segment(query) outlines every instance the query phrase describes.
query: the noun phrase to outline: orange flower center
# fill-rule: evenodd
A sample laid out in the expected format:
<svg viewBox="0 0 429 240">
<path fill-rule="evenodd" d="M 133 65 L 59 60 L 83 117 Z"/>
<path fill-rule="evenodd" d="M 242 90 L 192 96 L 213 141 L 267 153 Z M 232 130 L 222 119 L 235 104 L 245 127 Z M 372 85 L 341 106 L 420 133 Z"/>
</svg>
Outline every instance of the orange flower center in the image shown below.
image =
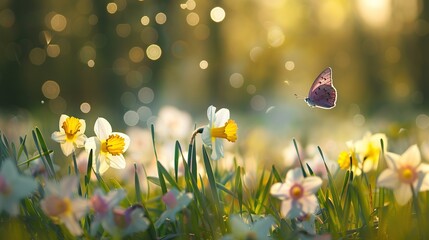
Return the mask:
<svg viewBox="0 0 429 240">
<path fill-rule="evenodd" d="M 109 136 L 110 137 L 103 142 L 102 141 L 101 147 L 101 151 L 105 153 L 109 153 L 113 155 L 114 156 L 119 155 L 123 153 L 125 148 L 125 139 L 116 134 L 113 134 Z"/>
<path fill-rule="evenodd" d="M 73 140 L 75 137 L 76 133 L 80 131 L 81 124 L 79 120 L 80 119 L 78 119 L 74 117 L 69 117 L 63 122 L 62 127 L 64 130 L 68 141 L 69 140 Z"/>
<path fill-rule="evenodd" d="M 294 184 L 290 189 L 290 195 L 293 200 L 296 200 L 302 197 L 304 192 L 302 186 L 298 184 Z"/>
<path fill-rule="evenodd" d="M 47 204 L 47 208 L 46 211 L 49 216 L 56 217 L 63 214 L 70 214 L 72 213 L 72 209 L 71 202 L 69 198 L 61 198 L 57 196 L 53 195 L 50 195 L 46 200 Z"/>
<path fill-rule="evenodd" d="M 403 167 L 398 170 L 399 174 L 399 179 L 403 182 L 409 184 L 413 183 L 417 178 L 417 174 L 414 168 L 408 166 L 404 166 L 406 167 Z"/>
<path fill-rule="evenodd" d="M 235 142 L 237 139 L 237 133 L 238 127 L 234 120 L 230 119 L 225 123 L 225 125 L 224 126 L 216 128 L 211 128 L 211 134 L 212 138 L 222 138 L 226 139 L 231 142 Z"/>
</svg>

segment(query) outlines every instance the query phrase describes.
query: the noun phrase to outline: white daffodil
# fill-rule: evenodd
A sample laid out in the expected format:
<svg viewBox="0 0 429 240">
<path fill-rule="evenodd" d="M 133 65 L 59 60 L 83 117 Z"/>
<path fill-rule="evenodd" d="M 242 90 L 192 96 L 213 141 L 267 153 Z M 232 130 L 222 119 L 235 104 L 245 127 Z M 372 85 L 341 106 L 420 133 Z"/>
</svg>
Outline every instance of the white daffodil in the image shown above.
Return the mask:
<svg viewBox="0 0 429 240">
<path fill-rule="evenodd" d="M 106 196 L 101 189 L 96 189 L 94 193 L 90 199 L 90 205 L 94 212 L 94 218 L 91 224 L 91 235 L 95 235 L 95 234 L 98 229 L 100 224 L 101 224 L 108 229 L 109 218 L 113 218 L 113 208 L 117 206 L 122 199 L 126 197 L 126 192 L 122 189 L 117 189 L 110 191 Z"/>
<path fill-rule="evenodd" d="M 315 176 L 311 176 L 304 178 L 301 168 L 295 168 L 287 173 L 285 183 L 277 183 L 273 184 L 270 190 L 270 194 L 282 200 L 281 213 L 283 217 L 294 218 L 299 216 L 303 214 L 310 214 L 316 211 L 318 206 L 318 202 L 315 194 L 321 186 L 322 182 L 321 178 Z"/>
<path fill-rule="evenodd" d="M 61 148 L 64 155 L 69 156 L 76 148 L 80 148 L 84 147 L 84 143 L 87 137 L 84 133 L 86 129 L 86 125 L 85 120 L 80 119 L 73 117 L 69 117 L 68 115 L 62 114 L 59 121 L 59 131 L 52 133 L 51 138 L 56 142 L 60 143 Z"/>
<path fill-rule="evenodd" d="M 79 222 L 82 217 L 87 213 L 89 204 L 88 200 L 80 197 L 75 197 L 77 190 L 79 179 L 75 176 L 68 176 L 63 178 L 60 182 L 46 182 L 46 194 L 43 200 L 40 201 L 41 207 L 45 214 L 54 220 L 65 224 L 65 225 L 73 236 L 79 236 L 84 234 Z"/>
<path fill-rule="evenodd" d="M 171 221 L 175 221 L 176 217 L 176 214 L 183 209 L 187 207 L 192 200 L 193 198 L 193 194 L 191 193 L 180 192 L 175 188 L 173 188 L 162 197 L 162 201 L 166 204 L 167 208 L 168 209 L 164 212 L 163 212 L 159 219 L 156 221 L 155 226 L 158 228 L 163 224 L 166 219 L 168 219 Z"/>
<path fill-rule="evenodd" d="M 19 211 L 19 206 L 20 200 L 30 195 L 37 187 L 37 183 L 33 178 L 22 175 L 18 173 L 16 165 L 9 159 L 1 161 L 3 162 L 0 171 L 0 211 L 7 211 L 10 215 L 14 216 L 18 215 Z"/>
<path fill-rule="evenodd" d="M 229 219 L 229 223 L 231 230 L 231 234 L 223 236 L 222 240 L 237 240 L 256 239 L 260 240 L 271 239 L 270 232 L 272 227 L 275 223 L 274 219 L 269 215 L 266 217 L 252 216 L 254 222 L 247 221 L 243 220 L 240 216 L 236 215 L 231 215 Z"/>
<path fill-rule="evenodd" d="M 412 198 L 412 192 L 411 188 L 413 188 L 415 193 L 423 191 L 429 190 L 429 178 L 425 176 L 429 169 L 429 164 L 421 163 L 421 158 L 419 150 L 416 145 L 412 145 L 400 156 L 391 152 L 386 153 L 386 161 L 388 168 L 381 172 L 377 180 L 377 184 L 382 187 L 392 189 L 396 200 L 399 205 L 404 205 Z"/>
<path fill-rule="evenodd" d="M 110 167 L 118 169 L 124 169 L 126 165 L 125 159 L 123 154 L 128 148 L 130 144 L 130 140 L 129 136 L 123 133 L 117 132 L 112 132 L 112 128 L 109 122 L 105 119 L 100 117 L 96 120 L 94 128 L 95 133 L 97 137 L 91 137 L 87 139 L 85 143 L 85 147 L 88 152 L 92 149 L 95 156 L 93 166 L 96 172 L 103 174 Z"/>
<path fill-rule="evenodd" d="M 106 221 L 103 221 L 103 229 L 115 237 L 119 239 L 124 236 L 129 235 L 134 233 L 146 231 L 150 223 L 148 219 L 144 217 L 144 213 L 140 205 L 134 205 L 126 209 L 121 208 L 123 207 L 115 207 L 112 211 L 113 214 L 109 215 Z"/>
<path fill-rule="evenodd" d="M 216 112 L 216 107 L 210 106 L 207 111 L 208 121 L 209 119 L 209 124 L 204 127 L 202 134 L 202 139 L 204 144 L 212 148 L 212 152 L 211 157 L 214 161 L 224 156 L 223 145 L 223 139 L 226 139 L 231 142 L 235 142 L 237 139 L 237 133 L 238 127 L 234 120 L 230 119 L 230 112 L 227 108 L 223 108 Z"/>
</svg>

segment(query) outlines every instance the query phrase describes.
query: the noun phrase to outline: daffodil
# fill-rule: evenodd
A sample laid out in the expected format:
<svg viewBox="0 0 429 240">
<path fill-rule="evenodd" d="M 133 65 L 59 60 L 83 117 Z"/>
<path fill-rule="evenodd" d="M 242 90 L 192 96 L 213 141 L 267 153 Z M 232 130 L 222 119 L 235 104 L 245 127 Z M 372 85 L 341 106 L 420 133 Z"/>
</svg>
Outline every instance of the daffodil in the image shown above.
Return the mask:
<svg viewBox="0 0 429 240">
<path fill-rule="evenodd" d="M 138 205 L 134 205 L 126 209 L 121 208 L 123 207 L 116 207 L 113 209 L 111 217 L 109 217 L 107 221 L 103 223 L 103 227 L 105 231 L 116 237 L 121 237 L 135 233 L 145 231 L 149 226 L 149 219 L 145 218 L 142 210 L 142 206 Z"/>
<path fill-rule="evenodd" d="M 60 182 L 46 182 L 46 194 L 44 198 L 40 203 L 41 207 L 45 214 L 58 223 L 64 223 L 72 235 L 79 236 L 84 234 L 79 222 L 82 217 L 87 213 L 89 204 L 88 200 L 80 197 L 75 197 L 79 179 L 75 176 L 68 176 L 63 178 Z"/>
<path fill-rule="evenodd" d="M 381 187 L 392 189 L 396 200 L 399 205 L 404 205 L 411 199 L 413 192 L 416 193 L 423 191 L 429 190 L 429 178 L 426 176 L 429 170 L 429 164 L 425 163 L 421 163 L 421 158 L 419 150 L 416 145 L 411 145 L 401 156 L 390 152 L 386 153 L 386 161 L 388 168 L 381 172 L 377 180 L 377 184 Z"/>
<path fill-rule="evenodd" d="M 54 132 L 51 137 L 53 140 L 60 143 L 61 149 L 65 156 L 69 156 L 76 148 L 80 148 L 84 147 L 84 143 L 86 139 L 86 135 L 84 133 L 86 129 L 86 125 L 85 120 L 79 119 L 68 115 L 62 114 L 59 121 L 59 131 Z"/>
<path fill-rule="evenodd" d="M 362 171 L 367 172 L 377 169 L 380 155 L 382 151 L 381 142 L 382 139 L 384 145 L 384 149 L 387 149 L 387 145 L 388 143 L 387 138 L 385 134 L 381 133 L 372 134 L 368 132 L 361 140 L 355 143 L 356 152 L 359 154 L 359 158 L 362 163 Z"/>
<path fill-rule="evenodd" d="M 229 223 L 231 230 L 231 234 L 225 235 L 221 240 L 238 240 L 259 239 L 257 240 L 272 239 L 270 233 L 272 226 L 275 222 L 273 218 L 269 214 L 267 217 L 251 216 L 254 221 L 249 223 L 239 216 L 232 214 L 229 219 Z"/>
<path fill-rule="evenodd" d="M 30 195 L 37 187 L 37 183 L 33 178 L 18 174 L 17 168 L 13 161 L 9 159 L 4 159 L 0 171 L 0 212 L 4 210 L 13 216 L 18 215 L 19 211 L 19 206 L 20 200 Z"/>
<path fill-rule="evenodd" d="M 113 210 L 126 195 L 125 191 L 122 189 L 118 189 L 110 191 L 106 196 L 101 189 L 96 189 L 94 193 L 90 199 L 90 205 L 94 212 L 94 218 L 91 224 L 91 235 L 95 234 L 100 224 L 102 224 L 104 228 L 109 228 L 109 222 L 108 224 L 109 218 L 113 218 Z"/>
<path fill-rule="evenodd" d="M 85 147 L 88 152 L 92 149 L 94 153 L 95 159 L 93 166 L 96 172 L 103 174 L 110 167 L 118 169 L 125 169 L 126 163 L 123 153 L 128 149 L 130 142 L 129 136 L 123 133 L 117 132 L 112 132 L 112 128 L 109 122 L 105 119 L 100 117 L 96 120 L 95 124 L 94 129 L 96 136 L 88 138 L 85 143 Z"/>
<path fill-rule="evenodd" d="M 352 141 L 349 141 L 346 143 L 348 150 L 344 151 L 339 154 L 338 161 L 337 159 L 340 169 L 353 171 L 354 175 L 361 175 L 362 171 L 360 165 L 361 167 L 361 165 L 357 156 L 354 145 Z"/>
<path fill-rule="evenodd" d="M 318 202 L 315 194 L 321 186 L 322 182 L 321 178 L 315 176 L 311 176 L 304 178 L 301 168 L 295 168 L 287 173 L 285 183 L 276 183 L 271 186 L 270 193 L 274 196 L 282 200 L 281 209 L 281 213 L 283 217 L 294 218 L 299 216 L 303 214 L 310 214 L 315 212 L 318 206 Z"/>
<path fill-rule="evenodd" d="M 223 138 L 231 142 L 235 142 L 237 139 L 237 133 L 238 127 L 234 120 L 230 119 L 230 112 L 227 108 L 223 108 L 216 112 L 216 107 L 210 106 L 207 111 L 209 123 L 203 130 L 202 135 L 202 139 L 204 144 L 212 148 L 212 152 L 211 157 L 214 160 L 220 159 L 224 156 L 223 145 Z"/>
<path fill-rule="evenodd" d="M 176 215 L 178 212 L 187 207 L 192 200 L 193 198 L 193 194 L 191 193 L 180 192 L 175 188 L 173 188 L 162 197 L 162 201 L 166 204 L 167 208 L 168 209 L 164 212 L 163 212 L 159 219 L 156 221 L 155 225 L 157 228 L 161 226 L 164 222 L 164 221 L 168 219 L 171 221 L 175 221 Z"/>
</svg>

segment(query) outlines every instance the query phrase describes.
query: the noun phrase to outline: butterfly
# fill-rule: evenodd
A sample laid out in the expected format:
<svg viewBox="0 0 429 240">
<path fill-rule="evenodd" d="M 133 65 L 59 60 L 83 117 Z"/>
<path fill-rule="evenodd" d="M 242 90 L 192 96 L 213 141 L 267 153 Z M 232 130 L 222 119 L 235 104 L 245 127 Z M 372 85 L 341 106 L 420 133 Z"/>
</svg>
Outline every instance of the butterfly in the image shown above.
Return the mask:
<svg viewBox="0 0 429 240">
<path fill-rule="evenodd" d="M 325 109 L 330 109 L 336 106 L 337 96 L 337 92 L 334 86 L 333 87 L 332 70 L 330 66 L 321 73 L 319 75 L 314 81 L 308 93 L 308 97 L 304 99 L 307 104 L 312 107 L 317 107 Z"/>
</svg>

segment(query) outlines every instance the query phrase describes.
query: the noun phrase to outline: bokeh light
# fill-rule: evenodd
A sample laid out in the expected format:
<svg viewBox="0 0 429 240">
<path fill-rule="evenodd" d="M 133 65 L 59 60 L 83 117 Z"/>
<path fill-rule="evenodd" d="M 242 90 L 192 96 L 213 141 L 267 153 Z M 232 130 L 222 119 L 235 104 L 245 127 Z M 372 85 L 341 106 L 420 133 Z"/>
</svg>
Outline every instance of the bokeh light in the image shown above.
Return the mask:
<svg viewBox="0 0 429 240">
<path fill-rule="evenodd" d="M 89 103 L 85 102 L 84 102 L 80 105 L 80 109 L 82 113 L 89 113 L 91 110 L 91 105 Z"/>
<path fill-rule="evenodd" d="M 60 14 L 54 14 L 51 19 L 50 21 L 50 25 L 53 30 L 59 32 L 63 31 L 66 27 L 67 25 L 67 21 L 66 17 Z"/>
<path fill-rule="evenodd" d="M 60 92 L 60 87 L 58 83 L 52 80 L 49 80 L 44 82 L 41 89 L 44 96 L 49 99 L 55 99 L 59 96 Z"/>
<path fill-rule="evenodd" d="M 200 60 L 199 67 L 202 69 L 207 69 L 208 67 L 208 62 L 206 60 L 202 60 L 201 62 Z"/>
<path fill-rule="evenodd" d="M 161 48 L 157 45 L 155 44 L 151 44 L 146 50 L 146 54 L 150 60 L 156 60 L 160 58 L 162 53 L 162 52 Z"/>
<path fill-rule="evenodd" d="M 215 7 L 210 11 L 210 15 L 211 19 L 215 22 L 222 22 L 224 19 L 226 15 L 226 13 L 224 9 L 220 7 Z"/>
</svg>

